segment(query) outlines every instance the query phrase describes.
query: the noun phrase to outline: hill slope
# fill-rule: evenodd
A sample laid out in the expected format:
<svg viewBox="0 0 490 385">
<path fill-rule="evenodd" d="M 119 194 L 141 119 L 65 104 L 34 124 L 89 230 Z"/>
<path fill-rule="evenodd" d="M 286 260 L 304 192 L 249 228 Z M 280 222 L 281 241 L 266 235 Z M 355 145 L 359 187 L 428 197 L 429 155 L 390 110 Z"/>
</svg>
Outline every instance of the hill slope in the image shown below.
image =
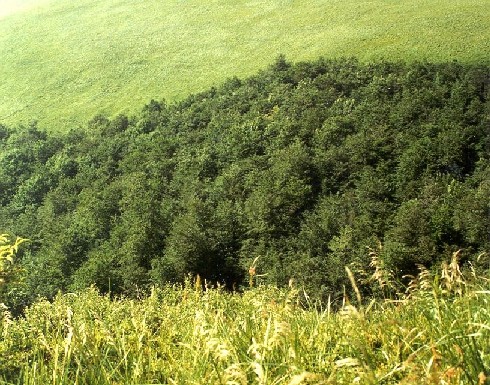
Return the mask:
<svg viewBox="0 0 490 385">
<path fill-rule="evenodd" d="M 400 1 L 316 0 L 299 1 L 293 0 L 238 0 L 234 1 L 216 0 L 203 3 L 197 0 L 140 1 L 118 0 L 103 1 L 81 0 L 75 3 L 58 0 L 38 0 L 40 6 L 34 7 L 36 1 L 23 1 L 30 6 L 0 18 L 0 123 L 12 124 L 33 119 L 40 121 L 43 126 L 67 128 L 85 121 L 97 113 L 112 115 L 122 112 L 134 112 L 151 98 L 172 100 L 181 99 L 189 93 L 201 91 L 231 76 L 247 76 L 268 64 L 281 52 L 294 61 L 319 57 L 357 56 L 362 62 L 375 59 L 449 61 L 455 59 L 464 62 L 487 62 L 490 55 L 490 0 L 404 0 Z"/>
</svg>

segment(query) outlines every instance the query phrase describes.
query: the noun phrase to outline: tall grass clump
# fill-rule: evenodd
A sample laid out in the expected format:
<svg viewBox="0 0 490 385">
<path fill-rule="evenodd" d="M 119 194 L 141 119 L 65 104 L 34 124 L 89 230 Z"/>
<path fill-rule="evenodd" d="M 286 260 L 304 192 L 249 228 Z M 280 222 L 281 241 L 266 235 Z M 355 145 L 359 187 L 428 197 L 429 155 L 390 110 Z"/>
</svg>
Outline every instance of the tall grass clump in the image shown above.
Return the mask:
<svg viewBox="0 0 490 385">
<path fill-rule="evenodd" d="M 407 291 L 397 299 L 367 302 L 362 297 L 355 307 L 346 299 L 340 311 L 332 311 L 330 306 L 304 306 L 304 294 L 293 286 L 283 290 L 259 285 L 240 293 L 229 293 L 220 288 L 211 289 L 189 280 L 185 285 L 154 288 L 149 295 L 138 300 L 124 298 L 112 299 L 93 288 L 74 294 L 60 294 L 52 301 L 41 300 L 25 310 L 24 316 L 14 319 L 4 312 L 0 329 L 0 384 L 321 384 L 488 384 L 490 372 L 490 280 L 470 268 L 461 269 L 456 252 L 451 262 L 443 265 L 437 273 L 420 268 L 420 274 L 412 279 Z"/>
</svg>

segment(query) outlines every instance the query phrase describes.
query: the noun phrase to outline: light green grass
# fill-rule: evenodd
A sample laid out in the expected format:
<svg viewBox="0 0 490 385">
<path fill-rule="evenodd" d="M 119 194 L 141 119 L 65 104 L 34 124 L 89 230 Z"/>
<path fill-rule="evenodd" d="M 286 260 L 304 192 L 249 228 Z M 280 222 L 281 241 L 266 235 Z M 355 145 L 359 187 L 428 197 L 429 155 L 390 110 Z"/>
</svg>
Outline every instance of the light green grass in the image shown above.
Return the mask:
<svg viewBox="0 0 490 385">
<path fill-rule="evenodd" d="M 41 0 L 38 7 L 31 1 L 23 0 L 30 5 L 0 18 L 0 123 L 14 124 L 36 120 L 51 129 L 65 129 L 84 122 L 98 113 L 110 115 L 136 112 L 152 98 L 174 101 L 207 88 L 232 76 L 247 76 L 268 65 L 281 53 L 293 61 L 313 59 L 320 57 L 356 56 L 363 61 L 381 59 L 447 61 L 456 59 L 463 62 L 488 62 L 490 57 L 490 0 L 382 0 L 370 1 L 348 0 L 207 0 L 146 0 L 142 1 L 116 0 L 95 1 Z"/>
<path fill-rule="evenodd" d="M 90 289 L 76 294 L 59 295 L 53 302 L 40 301 L 28 309 L 24 318 L 12 319 L 6 311 L 0 321 L 0 384 L 111 384 L 219 384 L 223 385 L 378 384 L 444 384 L 448 385 L 471 384 L 485 385 L 490 382 L 490 289 L 488 279 L 467 273 L 470 281 L 464 278 L 454 258 L 452 264 L 443 266 L 441 275 L 433 275 L 424 270 L 408 291 L 398 302 L 382 301 L 351 305 L 347 301 L 339 312 L 332 312 L 327 304 L 324 308 L 305 308 L 300 305 L 301 292 L 294 288 L 284 291 L 268 287 L 258 287 L 241 294 L 231 294 L 216 290 L 201 291 L 201 285 L 154 289 L 149 297 L 138 300 L 121 299 L 113 300 Z"/>
</svg>

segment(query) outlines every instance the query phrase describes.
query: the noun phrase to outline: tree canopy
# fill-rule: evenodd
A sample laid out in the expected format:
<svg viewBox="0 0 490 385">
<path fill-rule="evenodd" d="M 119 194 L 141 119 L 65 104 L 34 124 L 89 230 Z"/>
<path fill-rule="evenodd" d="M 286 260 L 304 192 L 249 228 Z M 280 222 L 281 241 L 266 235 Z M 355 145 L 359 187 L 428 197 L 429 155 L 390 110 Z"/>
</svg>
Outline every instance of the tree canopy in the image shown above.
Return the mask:
<svg viewBox="0 0 490 385">
<path fill-rule="evenodd" d="M 131 294 L 154 284 L 183 280 L 189 273 L 231 287 L 246 285 L 248 270 L 255 259 L 262 281 L 285 286 L 292 277 L 318 298 L 341 295 L 346 280 L 344 266 L 352 263 L 368 270 L 372 250 L 398 278 L 415 272 L 419 263 L 429 267 L 460 248 L 465 261 L 476 261 L 477 256 L 490 251 L 490 70 L 485 66 L 420 63 L 411 64 L 380 62 L 366 65 L 349 59 L 290 63 L 281 56 L 270 67 L 247 79 L 230 78 L 223 84 L 170 105 L 162 101 L 150 101 L 137 116 L 95 117 L 85 126 L 62 134 L 46 133 L 34 123 L 14 128 L 0 126 L 0 230 L 32 240 L 17 258 L 26 276 L 11 287 L 11 302 L 27 303 L 38 296 L 52 297 L 58 290 L 72 290 L 96 284 L 102 291 Z"/>
</svg>

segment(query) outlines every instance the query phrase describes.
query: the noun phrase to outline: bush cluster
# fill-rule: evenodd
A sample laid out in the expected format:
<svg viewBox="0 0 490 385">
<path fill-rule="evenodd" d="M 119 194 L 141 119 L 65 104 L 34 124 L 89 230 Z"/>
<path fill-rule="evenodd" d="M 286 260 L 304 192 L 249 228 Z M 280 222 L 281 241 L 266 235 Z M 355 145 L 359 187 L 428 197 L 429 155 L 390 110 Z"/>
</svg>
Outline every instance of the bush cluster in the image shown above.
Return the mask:
<svg viewBox="0 0 490 385">
<path fill-rule="evenodd" d="M 94 284 L 103 292 L 133 295 L 155 284 L 182 282 L 189 273 L 237 289 L 247 284 L 249 267 L 254 263 L 257 280 L 284 287 L 293 278 L 317 299 L 341 298 L 348 283 L 343 266 L 350 264 L 369 270 L 370 251 L 375 250 L 380 261 L 398 279 L 415 272 L 419 263 L 430 267 L 460 249 L 463 261 L 474 261 L 479 254 L 490 251 L 490 140 L 489 67 L 457 64 L 387 63 L 361 64 L 355 60 L 321 60 L 292 64 L 280 56 L 270 67 L 247 79 L 231 78 L 223 84 L 171 105 L 159 100 L 148 103 L 137 116 L 95 117 L 85 126 L 62 133 L 45 132 L 34 123 L 14 128 L 0 126 L 0 229 L 32 240 L 18 259 L 24 275 L 9 287 L 8 301 L 12 307 L 21 307 L 39 296 L 51 298 L 60 290 L 77 290 Z"/>
</svg>

